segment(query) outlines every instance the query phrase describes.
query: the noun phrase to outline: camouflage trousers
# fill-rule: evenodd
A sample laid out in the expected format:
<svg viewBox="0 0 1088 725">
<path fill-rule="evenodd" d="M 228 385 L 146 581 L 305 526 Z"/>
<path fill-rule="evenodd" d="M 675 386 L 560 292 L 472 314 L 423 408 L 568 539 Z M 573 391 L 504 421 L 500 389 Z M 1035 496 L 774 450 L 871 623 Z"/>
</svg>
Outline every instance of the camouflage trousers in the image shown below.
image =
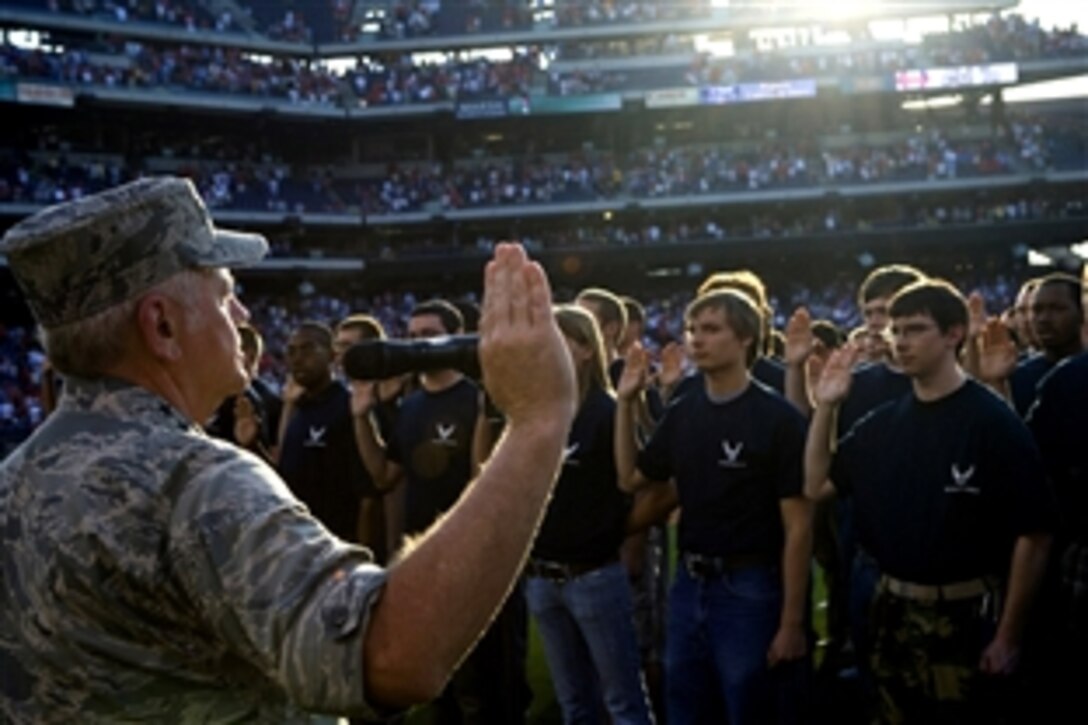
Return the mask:
<svg viewBox="0 0 1088 725">
<path fill-rule="evenodd" d="M 998 682 L 980 673 L 979 664 L 982 651 L 992 638 L 995 628 L 993 614 L 988 611 L 989 595 L 954 601 L 918 601 L 902 598 L 880 589 L 874 599 L 871 619 L 872 639 L 871 663 L 878 690 L 880 721 L 891 723 L 956 723 L 1001 722 L 999 698 L 995 697 Z"/>
</svg>

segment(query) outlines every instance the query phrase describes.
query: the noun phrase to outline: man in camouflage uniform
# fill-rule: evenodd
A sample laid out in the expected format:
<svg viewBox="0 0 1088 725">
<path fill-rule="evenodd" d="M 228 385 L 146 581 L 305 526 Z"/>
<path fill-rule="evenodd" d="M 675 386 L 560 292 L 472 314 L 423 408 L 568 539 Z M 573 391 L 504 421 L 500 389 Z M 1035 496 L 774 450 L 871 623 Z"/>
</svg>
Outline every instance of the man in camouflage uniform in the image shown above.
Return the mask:
<svg viewBox="0 0 1088 725">
<path fill-rule="evenodd" d="M 882 721 L 953 723 L 999 722 L 1001 692 L 1012 690 L 1006 677 L 1017 670 L 1029 607 L 1044 572 L 1056 515 L 1037 449 L 1026 428 L 1004 402 L 965 374 L 956 361 L 967 332 L 968 317 L 965 299 L 947 283 L 933 280 L 911 283 L 892 298 L 890 311 L 897 363 L 911 381 L 911 392 L 881 405 L 859 420 L 831 452 L 830 439 L 837 408 L 849 391 L 857 349 L 849 345 L 832 354 L 813 392 L 816 406 L 809 429 L 805 460 L 805 494 L 817 499 L 830 484 L 853 495 L 859 544 L 873 557 L 882 573 L 871 611 L 871 662 L 878 689 Z"/>
<path fill-rule="evenodd" d="M 248 314 L 235 298 L 228 266 L 257 262 L 268 247 L 262 237 L 215 229 L 191 182 L 156 177 L 45 210 L 9 229 L 0 246 L 44 331 L 46 349 L 67 383 L 57 412 L 0 467 L 0 722 L 150 722 L 291 721 L 310 711 L 373 717 L 434 696 L 492 617 L 520 568 L 555 478 L 575 404 L 569 355 L 553 320 L 547 279 L 516 245 L 500 245 L 487 269 L 480 356 L 491 395 L 507 414 L 508 427 L 486 470 L 455 509 L 388 572 L 374 565 L 367 550 L 337 540 L 295 499 L 270 467 L 248 452 L 206 436 L 198 427 L 224 398 L 241 390 L 246 380 L 235 325 Z M 541 374 L 524 378 L 530 365 Z"/>
</svg>

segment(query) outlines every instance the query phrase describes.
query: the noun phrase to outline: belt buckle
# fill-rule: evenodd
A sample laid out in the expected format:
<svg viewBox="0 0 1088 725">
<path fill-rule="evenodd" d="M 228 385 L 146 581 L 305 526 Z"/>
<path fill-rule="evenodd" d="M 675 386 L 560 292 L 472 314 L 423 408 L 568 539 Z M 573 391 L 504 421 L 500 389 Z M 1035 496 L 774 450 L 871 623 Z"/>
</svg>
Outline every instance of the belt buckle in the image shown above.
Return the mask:
<svg viewBox="0 0 1088 725">
<path fill-rule="evenodd" d="M 540 560 L 536 560 L 535 564 L 540 576 L 546 579 L 557 582 L 563 582 L 571 579 L 568 567 L 562 564 L 555 562 Z"/>
<path fill-rule="evenodd" d="M 720 573 L 719 567 L 715 566 L 715 562 L 711 558 L 696 554 L 686 554 L 684 558 L 684 563 L 689 575 L 694 578 L 703 579 L 709 578 L 713 575 Z"/>
</svg>

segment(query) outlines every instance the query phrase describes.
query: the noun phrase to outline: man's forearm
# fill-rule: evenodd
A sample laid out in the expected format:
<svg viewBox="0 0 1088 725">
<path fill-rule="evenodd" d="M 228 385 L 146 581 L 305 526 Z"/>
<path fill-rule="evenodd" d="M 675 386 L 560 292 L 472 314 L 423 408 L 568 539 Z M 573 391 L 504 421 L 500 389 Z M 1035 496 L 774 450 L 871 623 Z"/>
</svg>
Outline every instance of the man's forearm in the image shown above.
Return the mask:
<svg viewBox="0 0 1088 725">
<path fill-rule="evenodd" d="M 542 423 L 511 426 L 503 435 L 477 481 L 471 484 L 455 507 L 418 540 L 413 549 L 391 569 L 385 591 L 374 612 L 364 653 L 369 696 L 376 702 L 400 707 L 418 700 L 421 693 L 404 684 L 420 681 L 419 670 L 423 667 L 426 687 L 436 693 L 489 623 L 519 572 L 543 515 L 555 479 L 568 426 Z"/>
<path fill-rule="evenodd" d="M 624 491 L 631 492 L 635 489 L 636 454 L 637 450 L 636 435 L 635 412 L 636 403 L 630 400 L 618 399 L 615 412 L 614 452 L 617 469 L 619 487 Z"/>
<path fill-rule="evenodd" d="M 370 412 L 353 416 L 353 425 L 354 437 L 358 453 L 374 484 L 380 490 L 387 490 L 391 487 L 387 471 L 387 460 L 385 450 L 378 440 Z"/>
<path fill-rule="evenodd" d="M 813 501 L 823 497 L 827 494 L 827 482 L 831 464 L 831 438 L 837 407 L 826 403 L 819 403 L 813 411 L 806 440 L 804 467 L 804 495 Z"/>
<path fill-rule="evenodd" d="M 810 417 L 813 410 L 808 390 L 807 377 L 804 363 L 787 365 L 784 378 L 785 396 L 804 416 Z"/>
<path fill-rule="evenodd" d="M 1018 537 L 1014 546 L 1005 602 L 998 628 L 997 636 L 1009 642 L 1018 644 L 1021 640 L 1029 609 L 1043 577 L 1046 568 L 1052 537 L 1046 534 L 1035 534 Z"/>
<path fill-rule="evenodd" d="M 780 626 L 803 626 L 809 579 L 809 571 L 813 548 L 812 505 L 810 501 L 798 497 L 788 502 L 790 520 L 785 521 L 785 538 L 782 559 L 783 595 L 784 594 Z"/>
</svg>

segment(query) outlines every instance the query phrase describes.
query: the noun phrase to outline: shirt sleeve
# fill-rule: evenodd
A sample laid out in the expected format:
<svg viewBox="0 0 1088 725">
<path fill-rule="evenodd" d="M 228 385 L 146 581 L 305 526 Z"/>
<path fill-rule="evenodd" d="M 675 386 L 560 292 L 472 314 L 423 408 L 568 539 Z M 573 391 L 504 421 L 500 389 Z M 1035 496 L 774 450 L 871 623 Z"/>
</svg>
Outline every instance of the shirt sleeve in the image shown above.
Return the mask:
<svg viewBox="0 0 1088 725">
<path fill-rule="evenodd" d="M 804 452 L 806 436 L 806 421 L 801 415 L 790 409 L 784 418 L 779 430 L 777 485 L 779 499 L 803 496 L 804 472 Z"/>
<path fill-rule="evenodd" d="M 666 409 L 665 415 L 655 428 L 648 442 L 638 453 L 636 467 L 646 478 L 652 481 L 667 481 L 673 476 L 674 468 L 672 460 L 672 448 L 671 443 L 672 431 L 677 417 L 675 404 Z"/>
<path fill-rule="evenodd" d="M 1029 431 L 1023 423 L 1010 414 L 993 421 L 993 439 L 988 447 L 996 456 L 991 462 L 994 467 L 993 484 L 986 493 L 995 500 L 995 507 L 1010 533 L 1015 536 L 1037 533 L 1050 533 L 1056 530 L 1058 513 L 1053 490 L 1045 474 L 1039 450 Z"/>
<path fill-rule="evenodd" d="M 298 502 L 272 470 L 255 457 L 240 454 L 229 460 L 205 466 L 181 488 L 172 512 L 170 548 L 177 575 L 211 629 L 231 651 L 255 665 L 283 689 L 291 701 L 304 709 L 369 717 L 379 716 L 366 698 L 363 665 L 363 643 L 371 611 L 383 589 L 387 574 L 371 562 L 369 551 L 337 540 Z"/>
<path fill-rule="evenodd" d="M 849 495 L 852 490 L 851 468 L 850 464 L 852 459 L 862 453 L 865 449 L 857 442 L 862 433 L 860 429 L 866 419 L 864 418 L 852 426 L 835 444 L 828 476 L 829 480 L 840 495 Z"/>
</svg>

